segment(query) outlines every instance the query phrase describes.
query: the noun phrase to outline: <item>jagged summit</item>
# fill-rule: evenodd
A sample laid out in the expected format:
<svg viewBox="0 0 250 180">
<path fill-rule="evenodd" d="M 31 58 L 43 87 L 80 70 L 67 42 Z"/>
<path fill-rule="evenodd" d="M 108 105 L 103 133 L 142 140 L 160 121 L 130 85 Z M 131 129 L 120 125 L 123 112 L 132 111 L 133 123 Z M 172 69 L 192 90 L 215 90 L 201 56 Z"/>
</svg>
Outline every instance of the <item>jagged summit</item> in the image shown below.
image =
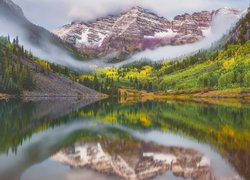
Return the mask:
<svg viewBox="0 0 250 180">
<path fill-rule="evenodd" d="M 139 12 L 150 11 L 139 6 L 134 6 L 132 7 L 126 11 L 124 12 L 130 12 L 132 11 L 137 12 L 135 11 Z"/>
<path fill-rule="evenodd" d="M 129 12 L 132 13 L 148 13 L 153 15 L 158 16 L 157 14 L 151 11 L 150 10 L 150 9 L 145 8 L 138 6 L 134 6 L 132 7 L 126 11 L 121 14 L 124 14 Z"/>
<path fill-rule="evenodd" d="M 238 16 L 240 11 L 242 10 L 228 7 L 222 7 L 224 8 L 220 8 L 217 10 L 213 12 L 217 15 L 233 15 Z"/>
<path fill-rule="evenodd" d="M 240 43 L 244 43 L 249 40 L 250 40 L 250 8 L 249 8 L 243 13 L 243 17 L 240 20 L 232 30 L 229 34 L 227 38 L 227 42 L 232 43 L 238 42 Z"/>
<path fill-rule="evenodd" d="M 118 54 L 118 56 L 131 53 L 132 52 L 155 48 L 160 46 L 169 45 L 177 45 L 197 42 L 210 34 L 213 19 L 217 16 L 222 15 L 236 17 L 240 14 L 239 10 L 231 8 L 222 8 L 212 12 L 208 11 L 194 12 L 196 13 L 190 14 L 186 13 L 182 15 L 178 15 L 171 21 L 164 17 L 161 17 L 154 13 L 148 10 L 138 6 L 135 6 L 117 16 L 108 16 L 99 18 L 92 22 L 75 22 L 69 25 L 64 26 L 53 31 L 53 33 L 60 37 L 63 40 L 73 45 L 82 51 L 95 56 L 104 56 L 110 54 Z"/>
</svg>

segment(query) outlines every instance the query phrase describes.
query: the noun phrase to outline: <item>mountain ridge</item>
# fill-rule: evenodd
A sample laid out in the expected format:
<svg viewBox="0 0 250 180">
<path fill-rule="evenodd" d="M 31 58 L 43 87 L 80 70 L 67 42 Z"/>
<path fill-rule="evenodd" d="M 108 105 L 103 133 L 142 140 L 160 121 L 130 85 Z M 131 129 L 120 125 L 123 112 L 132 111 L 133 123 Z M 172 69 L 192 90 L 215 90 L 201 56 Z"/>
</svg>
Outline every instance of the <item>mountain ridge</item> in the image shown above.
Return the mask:
<svg viewBox="0 0 250 180">
<path fill-rule="evenodd" d="M 231 42 L 238 43 L 236 42 L 244 43 L 250 39 L 250 7 L 246 10 L 245 14 L 246 14 L 244 18 L 243 16 L 240 20 L 232 30 L 229 34 L 229 38 L 228 36 L 227 41 L 233 43 Z"/>
<path fill-rule="evenodd" d="M 21 39 L 28 42 L 33 46 L 47 53 L 52 51 L 50 46 L 53 46 L 66 52 L 72 56 L 75 57 L 79 58 L 81 56 L 78 54 L 82 54 L 83 57 L 86 54 L 82 53 L 78 52 L 78 51 L 75 47 L 68 43 L 63 41 L 55 35 L 46 29 L 29 21 L 25 16 L 23 11 L 22 8 L 10 0 L 0 0 L 0 22 L 3 21 L 4 25 L 7 27 L 8 31 L 13 31 L 12 35 L 13 35 L 14 38 L 16 35 L 20 36 L 20 40 Z M 8 34 L 2 34 L 6 36 Z"/>
<path fill-rule="evenodd" d="M 72 23 L 56 29 L 51 32 L 56 35 L 64 41 L 73 45 L 81 51 L 83 51 L 93 55 L 102 56 L 110 54 L 118 54 L 118 56 L 122 54 L 129 54 L 132 52 L 141 51 L 147 49 L 153 49 L 160 46 L 169 45 L 178 45 L 194 43 L 202 39 L 211 33 L 211 24 L 214 18 L 220 15 L 232 17 L 238 17 L 240 13 L 240 10 L 229 8 L 223 8 L 213 11 L 206 11 L 196 12 L 192 14 L 184 13 L 186 14 L 175 16 L 172 21 L 158 15 L 146 9 L 136 6 L 116 16 L 108 16 L 99 18 L 94 21 L 87 22 L 79 21 L 73 21 Z"/>
</svg>

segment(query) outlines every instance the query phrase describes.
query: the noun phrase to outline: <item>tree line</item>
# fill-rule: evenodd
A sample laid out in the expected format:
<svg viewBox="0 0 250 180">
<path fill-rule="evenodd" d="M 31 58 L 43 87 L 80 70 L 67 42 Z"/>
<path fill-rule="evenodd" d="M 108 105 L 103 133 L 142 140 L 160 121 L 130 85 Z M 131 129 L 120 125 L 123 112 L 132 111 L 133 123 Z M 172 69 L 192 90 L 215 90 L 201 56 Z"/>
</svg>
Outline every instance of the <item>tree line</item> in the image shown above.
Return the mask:
<svg viewBox="0 0 250 180">
<path fill-rule="evenodd" d="M 23 46 L 20 46 L 18 37 L 14 38 L 12 43 L 8 35 L 8 37 L 0 37 L 0 91 L 4 93 L 13 94 L 18 94 L 20 93 L 24 90 L 31 90 L 35 87 L 35 83 L 32 77 L 30 70 L 28 66 L 21 63 L 21 58 L 27 58 L 30 56 L 30 52 L 24 50 Z"/>
</svg>

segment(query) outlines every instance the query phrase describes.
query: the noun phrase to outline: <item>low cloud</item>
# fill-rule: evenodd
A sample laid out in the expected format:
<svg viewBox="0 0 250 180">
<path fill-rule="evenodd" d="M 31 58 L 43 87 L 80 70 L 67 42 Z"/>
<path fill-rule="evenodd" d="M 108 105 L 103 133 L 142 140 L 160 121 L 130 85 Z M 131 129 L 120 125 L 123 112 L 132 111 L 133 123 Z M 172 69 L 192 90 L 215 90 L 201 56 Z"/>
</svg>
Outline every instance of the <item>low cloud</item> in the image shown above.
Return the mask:
<svg viewBox="0 0 250 180">
<path fill-rule="evenodd" d="M 152 61 L 168 60 L 173 58 L 180 57 L 193 53 L 201 49 L 205 49 L 210 48 L 212 44 L 218 41 L 222 38 L 222 36 L 227 34 L 237 21 L 240 18 L 234 17 L 230 17 L 222 15 L 215 18 L 212 23 L 212 30 L 211 34 L 202 40 L 196 43 L 192 44 L 181 45 L 175 46 L 166 46 L 157 48 L 153 50 L 147 50 L 136 54 L 128 60 L 126 62 L 122 62 L 116 65 L 116 66 L 120 66 L 137 61 L 139 61 L 143 59 L 148 59 Z"/>
<path fill-rule="evenodd" d="M 103 66 L 104 66 L 104 64 L 98 63 L 94 60 L 89 62 L 83 62 L 70 56 L 67 52 L 60 48 L 50 43 L 49 43 L 48 39 L 44 38 L 41 42 L 40 47 L 37 47 L 32 44 L 31 44 L 29 40 L 27 40 L 27 35 L 28 31 L 20 27 L 16 24 L 12 22 L 8 18 L 4 17 L 0 17 L 0 36 L 7 36 L 9 35 L 11 39 L 15 38 L 17 35 L 19 38 L 19 43 L 23 45 L 26 50 L 30 51 L 36 56 L 43 59 L 48 61 L 49 62 L 58 64 L 74 69 L 84 71 L 90 71 L 97 67 L 95 64 L 99 64 Z"/>
<path fill-rule="evenodd" d="M 117 14 L 133 6 L 140 6 L 149 9 L 154 12 L 169 19 L 173 18 L 175 15 L 188 12 L 189 13 L 202 10 L 209 10 L 216 9 L 221 7 L 226 6 L 241 8 L 246 8 L 248 5 L 248 0 L 208 0 L 174 0 L 176 1 L 168 0 L 124 0 L 120 1 L 116 0 L 71 0 L 73 1 L 65 0 L 46 0 L 41 1 L 27 0 L 15 0 L 13 1 L 22 7 L 26 16 L 34 23 L 38 24 L 51 30 L 70 22 L 74 20 L 79 20 L 90 21 L 102 16 L 110 14 Z"/>
</svg>

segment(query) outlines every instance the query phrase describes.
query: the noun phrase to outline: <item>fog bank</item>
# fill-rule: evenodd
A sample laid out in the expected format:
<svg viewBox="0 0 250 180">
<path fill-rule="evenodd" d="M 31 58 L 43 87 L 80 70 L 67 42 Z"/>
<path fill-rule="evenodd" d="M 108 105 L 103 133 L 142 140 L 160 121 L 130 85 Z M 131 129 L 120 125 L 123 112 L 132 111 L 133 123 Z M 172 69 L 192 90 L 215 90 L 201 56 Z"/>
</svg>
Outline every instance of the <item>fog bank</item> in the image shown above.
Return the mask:
<svg viewBox="0 0 250 180">
<path fill-rule="evenodd" d="M 218 41 L 222 38 L 223 35 L 226 35 L 239 19 L 239 17 L 230 17 L 222 15 L 215 18 L 212 23 L 212 27 L 211 32 L 207 37 L 196 43 L 192 44 L 181 45 L 175 46 L 166 46 L 157 48 L 153 50 L 148 50 L 138 53 L 131 57 L 128 61 L 119 63 L 118 67 L 119 66 L 121 66 L 127 63 L 131 63 L 135 61 L 137 61 L 141 59 L 149 59 L 152 61 L 166 60 L 174 58 L 179 57 L 193 53 L 201 49 L 205 49 L 210 48 L 212 44 Z"/>
</svg>

